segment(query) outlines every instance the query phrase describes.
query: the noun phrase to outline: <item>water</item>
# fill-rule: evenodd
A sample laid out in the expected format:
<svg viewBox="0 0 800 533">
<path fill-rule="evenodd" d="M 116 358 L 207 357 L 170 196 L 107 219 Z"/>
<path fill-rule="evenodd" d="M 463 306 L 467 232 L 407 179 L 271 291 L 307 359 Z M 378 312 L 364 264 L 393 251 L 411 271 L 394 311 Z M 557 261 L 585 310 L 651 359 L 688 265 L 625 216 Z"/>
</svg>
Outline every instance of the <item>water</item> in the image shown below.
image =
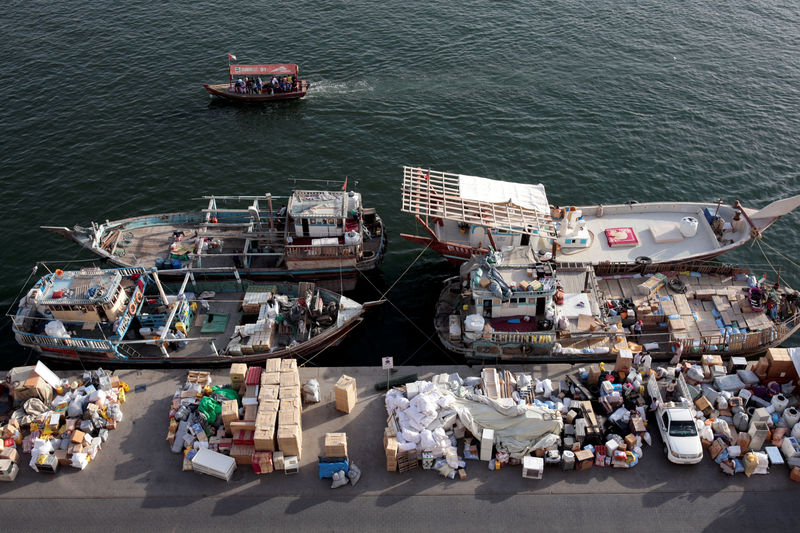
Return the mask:
<svg viewBox="0 0 800 533">
<path fill-rule="evenodd" d="M 800 42 L 795 38 L 800 16 L 794 4 L 757 1 L 687 2 L 623 1 L 606 6 L 591 2 L 464 1 L 450 4 L 411 1 L 386 5 L 369 1 L 225 2 L 199 1 L 184 5 L 78 0 L 68 3 L 7 1 L 0 21 L 3 104 L 0 108 L 0 170 L 4 183 L 0 292 L 3 309 L 10 307 L 35 261 L 91 258 L 71 243 L 38 229 L 39 224 L 64 225 L 195 207 L 202 194 L 286 194 L 295 178 L 356 179 L 367 204 L 376 206 L 390 228 L 391 252 L 373 283 L 385 291 L 421 252 L 397 234 L 415 231 L 413 218 L 399 212 L 400 165 L 405 164 L 546 185 L 551 202 L 561 204 L 627 201 L 737 199 L 757 208 L 778 197 L 800 193 Z M 315 358 L 314 364 L 377 364 L 380 356 L 394 355 L 396 363 L 449 362 L 451 358 L 432 339 L 433 305 L 442 279 L 454 272 L 440 257 L 427 252 L 413 265 L 388 295 L 392 303 L 374 312 L 342 345 Z M 243 63 L 298 62 L 313 91 L 301 102 L 246 108 L 210 104 L 201 84 L 226 80 L 227 51 Z M 798 214 L 789 215 L 768 231 L 765 242 L 784 251 L 789 258 L 769 257 L 790 284 L 800 285 Z M 16 346 L 6 320 L 0 331 L 0 346 L 7 366 L 27 360 L 30 354 Z M 765 263 L 758 246 L 737 251 L 726 259 L 744 263 Z M 378 296 L 368 281 L 354 295 L 364 300 Z"/>
</svg>

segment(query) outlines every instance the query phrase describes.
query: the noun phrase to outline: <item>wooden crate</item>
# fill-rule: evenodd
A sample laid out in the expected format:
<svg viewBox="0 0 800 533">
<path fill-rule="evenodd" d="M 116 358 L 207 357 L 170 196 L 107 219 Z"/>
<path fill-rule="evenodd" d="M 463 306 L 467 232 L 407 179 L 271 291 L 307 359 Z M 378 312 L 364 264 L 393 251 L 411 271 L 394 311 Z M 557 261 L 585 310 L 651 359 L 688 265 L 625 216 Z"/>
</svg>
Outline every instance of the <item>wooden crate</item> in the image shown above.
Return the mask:
<svg viewBox="0 0 800 533">
<path fill-rule="evenodd" d="M 412 470 L 418 468 L 418 460 L 416 450 L 405 452 L 398 454 L 397 461 L 397 468 L 399 472 L 404 473 Z"/>
<path fill-rule="evenodd" d="M 356 379 L 346 375 L 342 375 L 335 385 L 334 388 L 335 401 L 337 410 L 347 413 L 351 412 L 356 404 L 357 400 Z"/>
<path fill-rule="evenodd" d="M 266 360 L 266 372 L 280 372 L 281 359 L 277 358 L 271 358 Z"/>
</svg>

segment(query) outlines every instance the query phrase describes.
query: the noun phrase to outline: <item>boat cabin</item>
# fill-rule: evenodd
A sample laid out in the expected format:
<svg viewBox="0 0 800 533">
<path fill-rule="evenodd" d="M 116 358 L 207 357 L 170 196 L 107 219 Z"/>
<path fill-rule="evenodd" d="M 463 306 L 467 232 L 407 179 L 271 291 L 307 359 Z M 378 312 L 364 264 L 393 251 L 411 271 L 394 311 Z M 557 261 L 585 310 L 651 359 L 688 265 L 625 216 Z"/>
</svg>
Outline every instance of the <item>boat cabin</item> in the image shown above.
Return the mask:
<svg viewBox="0 0 800 533">
<path fill-rule="evenodd" d="M 338 191 L 334 192 L 326 191 L 295 191 L 288 201 L 287 210 L 294 238 L 335 238 L 344 237 L 347 232 L 359 232 L 359 214 L 361 207 L 360 195 L 353 192 Z"/>
<path fill-rule="evenodd" d="M 40 313 L 62 322 L 91 324 L 104 323 L 112 324 L 110 335 L 120 338 L 124 336 L 140 307 L 147 284 L 146 276 L 135 274 L 126 277 L 118 270 L 87 269 L 85 270 L 64 272 L 60 270 L 43 278 L 41 285 L 30 295 Z"/>
</svg>

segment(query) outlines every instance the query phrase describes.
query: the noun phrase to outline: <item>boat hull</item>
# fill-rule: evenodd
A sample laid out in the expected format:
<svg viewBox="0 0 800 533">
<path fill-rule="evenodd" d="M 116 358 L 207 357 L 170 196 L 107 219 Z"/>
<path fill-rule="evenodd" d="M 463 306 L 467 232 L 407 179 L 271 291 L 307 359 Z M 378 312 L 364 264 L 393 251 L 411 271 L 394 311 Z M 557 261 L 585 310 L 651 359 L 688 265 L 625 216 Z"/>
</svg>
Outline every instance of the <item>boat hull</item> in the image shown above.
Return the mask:
<svg viewBox="0 0 800 533">
<path fill-rule="evenodd" d="M 503 329 L 483 335 L 470 341 L 463 336 L 456 338 L 450 336 L 450 317 L 455 314 L 462 326 L 466 317 L 461 313 L 464 303 L 459 295 L 462 289 L 460 276 L 445 281 L 437 303 L 437 313 L 434 319 L 434 325 L 441 343 L 445 348 L 464 357 L 467 363 L 487 362 L 498 363 L 571 363 L 615 361 L 618 356 L 611 350 L 606 353 L 571 353 L 554 347 L 557 342 L 565 348 L 572 346 L 578 347 L 618 336 L 619 333 L 593 333 L 560 337 L 554 342 L 547 344 L 536 344 L 538 335 L 555 335 L 555 330 L 539 332 L 535 330 L 528 331 L 522 326 L 505 335 Z M 719 355 L 724 358 L 753 356 L 764 353 L 767 349 L 781 345 L 800 329 L 800 316 L 796 310 L 782 320 L 773 322 L 769 327 L 757 328 L 747 333 L 725 336 L 709 333 L 697 337 L 687 336 L 683 338 L 682 359 L 696 360 L 705 354 Z M 658 347 L 647 351 L 655 360 L 671 360 L 675 354 L 673 349 L 678 341 L 670 336 L 670 329 L 653 325 L 644 331 L 644 338 L 650 338 Z M 673 268 L 675 272 L 698 269 L 709 273 L 733 267 L 695 264 L 689 265 L 685 264 L 674 264 L 661 269 L 665 271 Z M 631 272 L 623 273 L 623 265 L 602 265 L 606 279 L 631 277 Z M 658 265 L 650 265 L 646 270 L 652 273 Z M 610 295 L 597 302 L 601 308 Z M 723 276 L 730 273 L 719 271 Z"/>
<path fill-rule="evenodd" d="M 211 97 L 219 99 L 224 101 L 237 103 L 254 104 L 284 101 L 297 100 L 306 96 L 310 84 L 304 80 L 302 82 L 302 90 L 288 93 L 270 94 L 247 94 L 235 93 L 228 91 L 229 84 L 204 84 L 204 87 Z"/>
</svg>

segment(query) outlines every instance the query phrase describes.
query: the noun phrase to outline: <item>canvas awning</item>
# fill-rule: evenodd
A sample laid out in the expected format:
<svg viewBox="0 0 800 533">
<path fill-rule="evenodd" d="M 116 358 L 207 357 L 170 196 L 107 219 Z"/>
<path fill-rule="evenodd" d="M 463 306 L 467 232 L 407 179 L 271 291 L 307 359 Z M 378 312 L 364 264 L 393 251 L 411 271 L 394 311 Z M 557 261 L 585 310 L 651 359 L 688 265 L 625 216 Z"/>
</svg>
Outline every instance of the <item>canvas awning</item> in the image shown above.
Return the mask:
<svg viewBox="0 0 800 533">
<path fill-rule="evenodd" d="M 230 75 L 233 76 L 256 75 L 273 76 L 297 75 L 298 71 L 298 66 L 295 64 L 269 64 L 265 65 L 230 65 Z"/>
</svg>

